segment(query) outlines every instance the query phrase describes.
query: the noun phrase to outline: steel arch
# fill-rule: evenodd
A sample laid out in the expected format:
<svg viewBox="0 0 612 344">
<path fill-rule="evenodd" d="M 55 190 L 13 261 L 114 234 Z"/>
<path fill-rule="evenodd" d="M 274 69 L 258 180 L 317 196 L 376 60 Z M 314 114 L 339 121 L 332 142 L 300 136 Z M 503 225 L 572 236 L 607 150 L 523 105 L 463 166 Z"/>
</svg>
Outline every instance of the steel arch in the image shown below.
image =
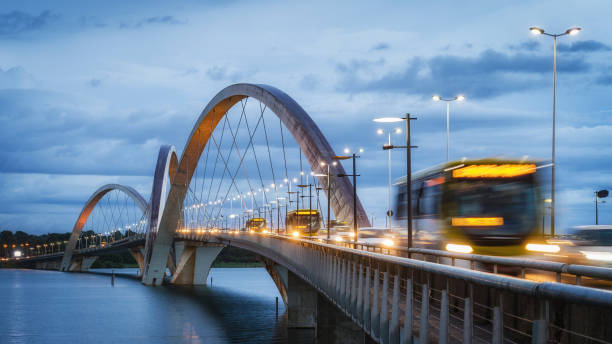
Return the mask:
<svg viewBox="0 0 612 344">
<path fill-rule="evenodd" d="M 68 271 L 72 257 L 72 254 L 75 248 L 83 227 L 85 224 L 91 212 L 101 198 L 109 192 L 115 190 L 121 191 L 133 199 L 140 209 L 144 212 L 146 212 L 148 208 L 148 203 L 136 190 L 131 187 L 118 184 L 106 184 L 95 191 L 86 202 L 78 217 L 73 229 L 69 242 L 65 249 L 64 255 L 61 262 L 60 271 Z"/>
<path fill-rule="evenodd" d="M 174 177 L 160 224 L 151 259 L 143 277 L 143 284 L 160 284 L 164 271 L 176 224 L 179 218 L 179 213 L 196 166 L 202 152 L 216 126 L 231 107 L 244 98 L 251 97 L 258 100 L 267 106 L 283 123 L 288 129 L 301 148 L 311 167 L 316 168 L 322 162 L 330 163 L 335 153 L 318 127 L 302 107 L 287 94 L 272 86 L 242 83 L 229 86 L 222 90 L 210 101 L 197 120 L 187 141 Z M 327 195 L 332 209 L 338 218 L 346 219 L 349 223 L 353 223 L 353 194 L 352 185 L 347 177 L 337 178 L 331 196 Z M 357 198 L 358 226 L 370 226 L 369 220 L 361 203 Z M 342 166 L 330 166 L 330 174 L 346 174 Z M 324 186 L 327 194 L 327 178 L 318 177 L 320 183 Z"/>
</svg>

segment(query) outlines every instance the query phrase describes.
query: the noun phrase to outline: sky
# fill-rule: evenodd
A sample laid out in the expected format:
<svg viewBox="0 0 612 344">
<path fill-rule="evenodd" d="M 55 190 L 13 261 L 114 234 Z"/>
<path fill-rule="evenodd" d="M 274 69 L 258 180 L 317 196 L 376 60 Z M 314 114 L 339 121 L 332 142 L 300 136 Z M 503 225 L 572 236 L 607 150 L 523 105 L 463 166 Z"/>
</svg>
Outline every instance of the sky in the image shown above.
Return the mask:
<svg viewBox="0 0 612 344">
<path fill-rule="evenodd" d="M 557 131 L 557 228 L 594 223 L 594 190 L 612 188 L 612 99 L 612 28 L 609 24 L 610 3 L 606 1 L 521 1 L 503 2 L 409 1 L 320 1 L 297 2 L 285 1 L 91 1 L 21 1 L 2 1 L 0 11 L 0 228 L 38 233 L 70 231 L 84 202 L 97 187 L 110 182 L 131 185 L 148 198 L 159 145 L 174 144 L 180 153 L 198 115 L 214 95 L 228 85 L 241 82 L 269 84 L 289 94 L 311 115 L 334 149 L 364 147 L 360 163 L 359 197 L 378 225 L 384 224 L 386 189 L 386 154 L 379 149 L 383 141 L 371 119 L 380 115 L 399 115 L 409 112 L 418 118 L 412 126 L 414 171 L 445 161 L 445 104 L 431 100 L 433 93 L 449 98 L 462 93 L 467 101 L 451 103 L 451 159 L 501 156 L 550 160 L 551 152 L 553 39 L 545 36 L 532 36 L 527 28 L 535 25 L 555 34 L 575 26 L 583 28 L 579 35 L 558 38 Z M 600 223 L 612 223 L 612 207 L 608 203 L 600 204 Z M 393 178 L 401 177 L 405 161 L 398 157 L 392 160 Z"/>
</svg>

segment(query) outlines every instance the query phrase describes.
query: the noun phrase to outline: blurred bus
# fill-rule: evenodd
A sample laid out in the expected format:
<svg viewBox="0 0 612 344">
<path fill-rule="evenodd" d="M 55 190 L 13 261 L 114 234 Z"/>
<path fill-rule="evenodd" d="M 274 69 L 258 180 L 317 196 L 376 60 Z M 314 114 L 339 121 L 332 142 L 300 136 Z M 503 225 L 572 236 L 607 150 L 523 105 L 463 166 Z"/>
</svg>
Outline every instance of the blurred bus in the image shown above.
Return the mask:
<svg viewBox="0 0 612 344">
<path fill-rule="evenodd" d="M 312 236 L 317 234 L 321 228 L 322 218 L 318 209 L 300 209 L 296 210 L 293 210 L 287 213 L 286 220 L 287 232 L 296 237 L 301 236 Z"/>
<path fill-rule="evenodd" d="M 541 214 L 542 201 L 539 194 L 539 184 L 536 175 L 536 162 L 520 160 L 484 159 L 450 162 L 412 174 L 413 246 L 435 249 L 444 249 L 455 252 L 491 255 L 518 255 L 526 253 L 526 246 L 529 240 L 538 238 L 539 225 L 538 220 Z M 406 177 L 402 177 L 395 185 L 396 191 L 396 220 L 403 224 L 407 219 Z M 399 230 L 400 234 L 406 238 L 405 229 Z"/>
<path fill-rule="evenodd" d="M 263 218 L 252 218 L 246 221 L 245 227 L 247 231 L 253 231 L 260 232 L 264 230 L 266 225 L 266 220 Z"/>
</svg>

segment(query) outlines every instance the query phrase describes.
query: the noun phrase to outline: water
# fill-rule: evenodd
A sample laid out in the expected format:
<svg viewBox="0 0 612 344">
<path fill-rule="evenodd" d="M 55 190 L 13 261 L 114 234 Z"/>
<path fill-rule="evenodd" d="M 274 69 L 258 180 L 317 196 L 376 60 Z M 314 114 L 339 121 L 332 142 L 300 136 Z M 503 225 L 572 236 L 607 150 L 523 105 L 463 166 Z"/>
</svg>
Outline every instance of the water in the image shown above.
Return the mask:
<svg viewBox="0 0 612 344">
<path fill-rule="evenodd" d="M 274 283 L 263 268 L 212 269 L 208 279 L 213 278 L 213 285 L 208 287 L 177 286 L 145 287 L 138 280 L 126 277 L 115 277 L 115 285 L 111 287 L 111 277 L 106 275 L 30 270 L 14 270 L 0 269 L 0 343 L 191 343 L 281 343 L 287 340 L 285 326 L 286 317 L 283 303 Z M 119 269 L 114 271 L 134 276 L 137 269 Z M 276 318 L 275 297 L 279 297 L 279 318 Z"/>
</svg>

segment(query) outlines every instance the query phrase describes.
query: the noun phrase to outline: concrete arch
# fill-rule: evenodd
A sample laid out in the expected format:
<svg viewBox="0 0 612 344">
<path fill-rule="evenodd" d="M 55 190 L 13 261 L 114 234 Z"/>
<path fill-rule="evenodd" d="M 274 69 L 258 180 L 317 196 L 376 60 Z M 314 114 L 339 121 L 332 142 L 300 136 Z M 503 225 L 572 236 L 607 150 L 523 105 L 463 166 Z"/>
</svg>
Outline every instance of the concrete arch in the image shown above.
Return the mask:
<svg viewBox="0 0 612 344">
<path fill-rule="evenodd" d="M 143 277 L 143 284 L 161 284 L 166 262 L 172 241 L 176 224 L 179 219 L 179 213 L 192 177 L 202 152 L 215 128 L 229 109 L 242 99 L 249 97 L 255 98 L 267 106 L 283 123 L 288 129 L 301 148 L 311 167 L 317 167 L 322 162 L 331 162 L 332 157 L 336 155 L 318 127 L 311 118 L 298 103 L 285 93 L 278 89 L 267 85 L 245 84 L 236 84 L 227 87 L 219 92 L 208 104 L 199 117 L 187 141 L 174 178 L 163 214 L 150 262 Z M 342 218 L 349 223 L 353 223 L 352 206 L 353 202 L 352 185 L 347 177 L 336 179 L 332 194 L 327 196 L 331 201 L 331 207 L 338 218 Z M 370 226 L 369 221 L 361 202 L 357 199 L 358 226 Z M 330 173 L 335 174 L 346 173 L 339 163 L 337 166 L 331 166 Z M 319 177 L 319 181 L 326 189 L 327 183 L 326 178 Z"/>
<path fill-rule="evenodd" d="M 166 202 L 167 187 L 172 181 L 178 165 L 178 160 L 174 145 L 162 145 L 159 150 L 154 176 L 151 194 L 149 225 L 147 231 L 144 255 L 144 264 L 148 266 L 159 226 Z"/>
<path fill-rule="evenodd" d="M 109 192 L 115 190 L 121 191 L 134 200 L 137 205 L 143 212 L 143 213 L 147 211 L 148 205 L 147 201 L 134 189 L 128 186 L 116 184 L 106 184 L 95 191 L 86 202 L 78 217 L 73 229 L 69 242 L 66 246 L 59 271 L 68 271 L 72 259 L 72 255 L 83 228 L 90 214 L 101 198 Z"/>
</svg>

